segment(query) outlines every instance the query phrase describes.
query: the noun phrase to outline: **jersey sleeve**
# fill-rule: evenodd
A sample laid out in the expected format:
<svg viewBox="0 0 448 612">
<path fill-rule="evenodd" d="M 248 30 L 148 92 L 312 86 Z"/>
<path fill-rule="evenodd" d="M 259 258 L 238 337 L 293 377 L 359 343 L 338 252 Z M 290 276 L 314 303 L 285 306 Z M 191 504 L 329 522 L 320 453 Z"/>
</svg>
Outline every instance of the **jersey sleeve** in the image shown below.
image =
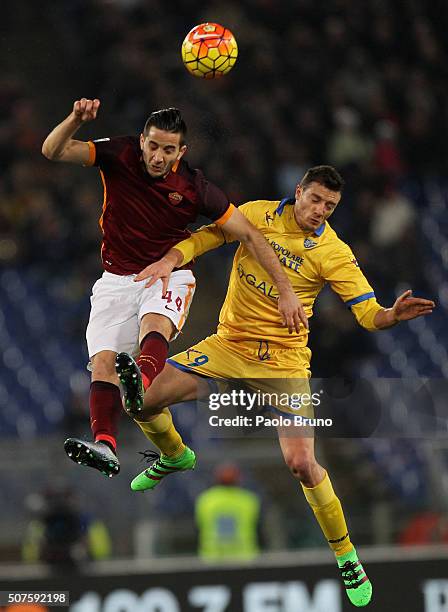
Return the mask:
<svg viewBox="0 0 448 612">
<path fill-rule="evenodd" d="M 227 220 L 222 217 L 213 224 L 201 227 L 196 231 L 187 239 L 175 245 L 176 249 L 182 252 L 183 258 L 181 265 L 184 265 L 193 259 L 224 244 L 232 242 L 236 240 L 236 238 L 220 226 Z M 238 207 L 238 210 L 250 221 L 255 225 L 256 220 L 261 215 L 257 213 L 256 202 L 248 202 Z M 234 207 L 231 203 L 229 211 L 233 211 Z"/>
<path fill-rule="evenodd" d="M 346 306 L 350 308 L 355 316 L 359 324 L 370 331 L 373 331 L 377 329 L 374 324 L 374 319 L 377 312 L 383 308 L 377 301 L 373 289 L 361 270 L 358 263 L 351 250 L 346 244 L 340 243 L 323 262 L 322 269 L 322 275 L 325 281 L 329 283 L 331 287 L 341 298 Z"/>
<path fill-rule="evenodd" d="M 182 251 L 183 259 L 180 265 L 182 266 L 199 256 L 228 242 L 232 241 L 232 238 L 225 233 L 217 224 L 210 224 L 212 225 L 202 227 L 192 233 L 190 237 L 175 245 L 176 250 Z"/>
<path fill-rule="evenodd" d="M 89 145 L 89 161 L 87 165 L 92 166 L 96 166 L 102 168 L 113 165 L 118 158 L 124 146 L 129 139 L 125 137 L 117 137 L 113 138 L 103 138 L 87 142 Z"/>
<path fill-rule="evenodd" d="M 199 213 L 207 217 L 212 221 L 216 223 L 224 223 L 232 214 L 234 207 L 230 202 L 225 193 L 218 187 L 206 179 L 201 171 L 196 171 L 196 177 L 195 181 L 196 187 L 201 203 Z"/>
<path fill-rule="evenodd" d="M 378 329 L 374 323 L 375 315 L 384 308 L 379 304 L 375 298 L 370 298 L 370 299 L 356 303 L 351 308 L 352 312 L 355 316 L 359 324 L 363 327 L 369 331 L 377 331 Z"/>
</svg>

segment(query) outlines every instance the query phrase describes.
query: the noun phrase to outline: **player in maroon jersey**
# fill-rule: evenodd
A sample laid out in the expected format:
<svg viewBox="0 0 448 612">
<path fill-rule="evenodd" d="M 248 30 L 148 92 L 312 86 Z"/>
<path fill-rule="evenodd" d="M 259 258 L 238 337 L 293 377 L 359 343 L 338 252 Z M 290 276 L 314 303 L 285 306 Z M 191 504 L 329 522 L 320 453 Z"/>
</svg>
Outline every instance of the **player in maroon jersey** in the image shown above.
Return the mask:
<svg viewBox="0 0 448 612">
<path fill-rule="evenodd" d="M 184 268 L 174 271 L 168 284 L 160 281 L 148 290 L 143 282 L 134 282 L 135 276 L 148 265 L 158 260 L 174 245 L 188 236 L 187 226 L 201 214 L 223 227 L 250 248 L 271 276 L 279 291 L 279 315 L 291 331 L 302 323 L 307 324 L 305 315 L 274 252 L 265 239 L 230 202 L 220 189 L 205 179 L 201 171 L 190 168 L 184 160 L 186 127 L 179 110 L 172 108 L 156 111 L 151 114 L 140 137 L 127 136 L 101 139 L 89 143 L 71 138 L 83 124 L 96 118 L 101 101 L 82 98 L 75 102 L 71 114 L 51 131 L 43 144 L 42 152 L 48 159 L 99 167 L 104 189 L 103 211 L 100 222 L 103 233 L 101 252 L 104 273 L 93 287 L 91 301 L 92 307 L 86 335 L 92 374 L 90 393 L 90 419 L 94 443 L 68 437 L 64 445 L 67 453 L 75 462 L 95 468 L 110 477 L 119 472 L 119 463 L 116 454 L 117 427 L 122 405 L 116 368 L 122 372 L 126 364 L 119 362 L 122 354 L 140 355 L 137 361 L 141 374 L 141 383 L 146 389 L 163 368 L 168 352 L 168 342 L 177 336 L 184 324 L 195 288 L 195 279 L 190 269 Z M 125 407 L 130 411 L 140 409 L 134 397 L 127 397 L 125 388 Z"/>
</svg>

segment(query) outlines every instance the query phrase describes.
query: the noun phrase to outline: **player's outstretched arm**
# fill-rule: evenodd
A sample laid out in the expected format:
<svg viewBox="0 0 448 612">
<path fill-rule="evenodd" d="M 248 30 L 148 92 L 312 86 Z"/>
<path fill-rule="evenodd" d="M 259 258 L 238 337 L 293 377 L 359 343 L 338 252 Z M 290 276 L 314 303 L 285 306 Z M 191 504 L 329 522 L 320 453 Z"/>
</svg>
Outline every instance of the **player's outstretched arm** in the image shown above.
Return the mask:
<svg viewBox="0 0 448 612">
<path fill-rule="evenodd" d="M 231 217 L 220 226 L 245 245 L 271 277 L 279 292 L 278 309 L 284 325 L 288 327 L 289 333 L 295 331 L 299 333 L 301 322 L 308 330 L 308 321 L 303 306 L 296 295 L 288 278 L 280 263 L 278 257 L 261 232 L 247 220 L 248 219 L 236 208 Z"/>
<path fill-rule="evenodd" d="M 74 102 L 73 109 L 69 116 L 52 130 L 45 140 L 42 147 L 42 152 L 44 156 L 53 161 L 64 161 L 84 165 L 88 164 L 90 157 L 90 150 L 88 142 L 71 139 L 72 137 L 83 124 L 96 118 L 100 102 L 98 99 L 91 100 L 83 98 Z"/>
<path fill-rule="evenodd" d="M 412 297 L 412 290 L 408 290 L 401 294 L 397 299 L 391 308 L 379 310 L 376 314 L 374 320 L 374 324 L 377 329 L 386 329 L 400 322 L 414 319 L 431 313 L 435 307 L 435 302 L 422 298 L 418 298 Z"/>
</svg>

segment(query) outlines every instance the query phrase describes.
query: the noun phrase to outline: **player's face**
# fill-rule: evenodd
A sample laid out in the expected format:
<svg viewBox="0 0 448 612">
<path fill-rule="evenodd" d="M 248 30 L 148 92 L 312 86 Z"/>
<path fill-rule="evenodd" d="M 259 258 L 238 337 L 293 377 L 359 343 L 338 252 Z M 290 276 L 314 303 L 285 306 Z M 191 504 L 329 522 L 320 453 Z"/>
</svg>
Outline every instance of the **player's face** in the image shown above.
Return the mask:
<svg viewBox="0 0 448 612">
<path fill-rule="evenodd" d="M 328 219 L 335 209 L 341 198 L 341 193 L 337 191 L 333 191 L 318 183 L 313 180 L 304 190 L 300 185 L 297 186 L 295 195 L 296 199 L 294 214 L 298 224 L 304 231 L 315 231 L 323 223 Z"/>
<path fill-rule="evenodd" d="M 176 161 L 182 157 L 186 150 L 186 145 L 180 146 L 181 134 L 168 132 L 157 128 L 155 126 L 151 126 L 146 136 L 142 134 L 140 137 L 140 144 L 144 162 L 148 173 L 152 178 L 164 177 L 171 169 Z"/>
</svg>

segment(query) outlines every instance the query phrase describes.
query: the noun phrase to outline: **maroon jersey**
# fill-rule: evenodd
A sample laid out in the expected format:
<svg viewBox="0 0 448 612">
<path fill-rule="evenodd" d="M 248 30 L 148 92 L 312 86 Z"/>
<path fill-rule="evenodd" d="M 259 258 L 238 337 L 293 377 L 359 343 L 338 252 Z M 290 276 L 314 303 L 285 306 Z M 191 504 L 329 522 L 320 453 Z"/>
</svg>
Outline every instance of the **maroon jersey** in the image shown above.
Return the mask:
<svg viewBox="0 0 448 612">
<path fill-rule="evenodd" d="M 125 136 L 89 142 L 90 156 L 89 165 L 97 165 L 100 169 L 104 190 L 103 212 L 100 220 L 103 236 L 101 253 L 104 269 L 115 274 L 124 275 L 137 273 L 150 264 L 160 259 L 169 249 L 189 236 L 188 225 L 196 220 L 199 215 L 204 215 L 214 222 L 224 222 L 230 215 L 233 208 L 225 194 L 217 187 L 205 179 L 201 171 L 192 169 L 182 158 L 165 177 L 152 178 L 146 171 L 137 137 Z"/>
</svg>

